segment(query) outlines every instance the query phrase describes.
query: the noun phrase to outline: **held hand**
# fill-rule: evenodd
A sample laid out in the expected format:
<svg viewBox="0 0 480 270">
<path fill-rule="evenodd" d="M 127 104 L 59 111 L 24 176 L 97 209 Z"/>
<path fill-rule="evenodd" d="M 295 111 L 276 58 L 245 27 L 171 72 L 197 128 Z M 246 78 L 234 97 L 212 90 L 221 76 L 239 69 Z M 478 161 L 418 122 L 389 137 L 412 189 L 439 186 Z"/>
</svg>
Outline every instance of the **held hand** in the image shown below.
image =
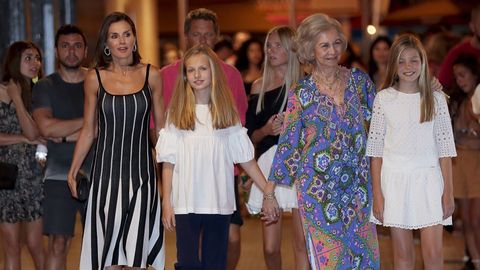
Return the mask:
<svg viewBox="0 0 480 270">
<path fill-rule="evenodd" d="M 373 214 L 376 219 L 383 223 L 383 221 L 384 215 L 383 217 L 384 211 L 384 198 L 382 194 L 377 194 L 379 195 L 374 195 L 373 200 Z"/>
<path fill-rule="evenodd" d="M 77 198 L 78 198 L 76 187 L 76 180 L 75 178 L 76 172 L 74 172 L 70 170 L 68 174 L 67 181 L 68 185 L 72 195 L 72 197 Z"/>
<path fill-rule="evenodd" d="M 164 226 L 166 230 L 171 231 L 173 231 L 176 225 L 174 211 L 170 203 L 164 203 L 162 209 L 162 221 Z"/>
<path fill-rule="evenodd" d="M 439 81 L 437 77 L 433 77 L 431 81 L 431 87 L 434 91 L 438 91 L 439 92 L 443 91 L 443 87 L 442 85 Z"/>
<path fill-rule="evenodd" d="M 277 200 L 276 199 L 272 193 L 273 197 L 264 197 L 263 203 L 262 206 L 262 210 L 261 214 L 262 216 L 261 220 L 267 223 L 273 223 L 277 221 L 280 215 L 280 212 Z"/>
<path fill-rule="evenodd" d="M 276 121 L 277 115 L 272 115 L 264 126 L 261 128 L 263 133 L 266 136 L 274 136 L 279 135 L 281 129 L 281 125 L 278 124 L 278 121 Z"/>
<path fill-rule="evenodd" d="M 443 194 L 442 199 L 443 217 L 443 219 L 445 219 L 451 216 L 452 216 L 453 213 L 455 208 L 454 200 L 453 196 L 445 194 Z"/>
<path fill-rule="evenodd" d="M 284 115 L 283 113 L 278 113 L 274 119 L 273 124 L 273 128 L 275 135 L 279 135 L 281 132 L 283 124 Z"/>
</svg>

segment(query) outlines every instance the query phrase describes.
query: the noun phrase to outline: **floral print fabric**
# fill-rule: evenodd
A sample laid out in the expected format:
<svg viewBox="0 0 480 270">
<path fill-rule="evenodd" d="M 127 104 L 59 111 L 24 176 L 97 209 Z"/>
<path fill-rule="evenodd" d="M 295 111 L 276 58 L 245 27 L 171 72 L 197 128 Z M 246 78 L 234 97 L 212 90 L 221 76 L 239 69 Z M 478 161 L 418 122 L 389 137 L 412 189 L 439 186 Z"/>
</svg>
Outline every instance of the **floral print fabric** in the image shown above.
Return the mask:
<svg viewBox="0 0 480 270">
<path fill-rule="evenodd" d="M 369 165 L 369 159 L 365 157 L 366 137 L 366 123 L 370 120 L 375 91 L 374 85 L 368 76 L 360 70 L 352 69 L 348 84 L 345 91 L 343 109 L 335 105 L 332 98 L 319 92 L 311 76 L 301 79 L 294 89 L 290 91 L 283 130 L 281 135 L 269 178 L 279 184 L 288 185 L 297 184 L 298 201 L 312 269 L 379 269 L 379 251 L 375 225 L 368 221 L 372 205 L 372 194 Z"/>
<path fill-rule="evenodd" d="M 43 185 L 41 168 L 35 158 L 36 145 L 21 143 L 17 144 L 7 145 L 0 146 L 0 161 L 18 165 L 18 174 L 15 188 L 11 190 L 4 190 L 0 189 L 0 222 L 14 223 L 24 221 L 29 222 L 37 219 L 42 216 Z M 22 134 L 21 129 L 13 103 L 8 104 L 0 101 L 0 132 L 8 134 Z"/>
</svg>

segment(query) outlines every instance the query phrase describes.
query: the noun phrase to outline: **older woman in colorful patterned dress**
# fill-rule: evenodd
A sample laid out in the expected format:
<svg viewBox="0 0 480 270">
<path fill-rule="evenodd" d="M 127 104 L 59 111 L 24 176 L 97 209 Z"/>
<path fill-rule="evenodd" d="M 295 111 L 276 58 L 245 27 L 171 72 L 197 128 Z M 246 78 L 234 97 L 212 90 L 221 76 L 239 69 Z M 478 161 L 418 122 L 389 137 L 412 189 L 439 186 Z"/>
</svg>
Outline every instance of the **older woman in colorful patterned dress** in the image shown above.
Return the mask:
<svg viewBox="0 0 480 270">
<path fill-rule="evenodd" d="M 367 128 L 375 93 L 375 86 L 366 73 L 354 68 L 350 69 L 337 65 L 341 55 L 346 48 L 347 42 L 338 21 L 323 14 L 314 14 L 303 21 L 298 29 L 297 52 L 301 62 L 312 66 L 312 73 L 299 81 L 289 94 L 283 129 L 270 173 L 270 180 L 282 185 L 291 185 L 295 182 L 297 186 L 298 204 L 302 220 L 310 262 L 312 269 L 379 269 L 379 252 L 375 225 L 368 221 L 372 205 L 372 193 L 370 176 L 369 161 L 365 154 Z"/>
</svg>

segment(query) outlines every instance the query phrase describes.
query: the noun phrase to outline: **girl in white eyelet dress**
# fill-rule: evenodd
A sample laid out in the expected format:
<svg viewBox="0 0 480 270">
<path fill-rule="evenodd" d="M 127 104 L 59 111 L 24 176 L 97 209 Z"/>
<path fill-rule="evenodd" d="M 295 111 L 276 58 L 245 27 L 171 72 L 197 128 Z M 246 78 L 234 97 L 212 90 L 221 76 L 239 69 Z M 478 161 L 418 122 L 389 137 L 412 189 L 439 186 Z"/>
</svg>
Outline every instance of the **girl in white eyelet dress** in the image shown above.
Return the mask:
<svg viewBox="0 0 480 270">
<path fill-rule="evenodd" d="M 422 253 L 425 269 L 441 269 L 443 265 L 442 244 L 443 225 L 452 224 L 451 218 L 454 208 L 451 167 L 451 157 L 456 156 L 452 129 L 445 96 L 442 92 L 432 91 L 430 81 L 425 50 L 417 38 L 408 34 L 399 37 L 392 46 L 384 89 L 377 94 L 374 103 L 373 112 L 367 145 L 367 156 L 372 157 L 371 162 L 372 179 L 374 199 L 372 222 L 390 227 L 392 237 L 395 269 L 413 269 L 415 263 L 412 230 L 420 228 Z"/>
</svg>

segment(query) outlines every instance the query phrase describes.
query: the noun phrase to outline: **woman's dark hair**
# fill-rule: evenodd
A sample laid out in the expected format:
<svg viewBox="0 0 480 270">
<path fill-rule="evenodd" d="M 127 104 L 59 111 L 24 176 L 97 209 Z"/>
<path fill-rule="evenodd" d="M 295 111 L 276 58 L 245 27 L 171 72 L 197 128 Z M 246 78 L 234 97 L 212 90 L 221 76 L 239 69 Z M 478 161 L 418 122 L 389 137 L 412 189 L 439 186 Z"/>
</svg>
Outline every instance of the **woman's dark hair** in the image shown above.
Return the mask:
<svg viewBox="0 0 480 270">
<path fill-rule="evenodd" d="M 22 91 L 22 98 L 25 107 L 29 110 L 31 106 L 32 95 L 31 92 L 33 84 L 32 81 L 26 78 L 22 75 L 21 70 L 21 57 L 23 52 L 28 49 L 35 49 L 38 53 L 40 57 L 40 62 L 42 62 L 42 57 L 40 49 L 32 42 L 28 41 L 17 41 L 10 45 L 5 56 L 3 70 L 2 83 L 6 84 L 12 79 L 16 83 L 20 84 Z M 38 74 L 39 79 L 43 76 L 41 67 Z"/>
<path fill-rule="evenodd" d="M 376 45 L 381 42 L 383 42 L 387 43 L 389 48 L 392 46 L 392 42 L 390 38 L 386 36 L 377 36 L 373 41 L 370 46 L 369 52 L 368 71 L 369 76 L 373 79 L 374 78 L 374 74 L 378 71 L 378 66 L 374 59 L 373 58 L 373 50 Z"/>
<path fill-rule="evenodd" d="M 469 70 L 472 74 L 477 76 L 477 80 L 475 84 L 477 86 L 480 82 L 480 64 L 474 55 L 462 53 L 453 61 L 452 66 L 459 65 L 463 66 Z M 451 94 L 451 100 L 457 102 L 457 104 L 461 104 L 461 102 L 467 98 L 468 94 L 466 93 L 457 85 L 456 80 L 454 80 L 454 85 Z"/>
<path fill-rule="evenodd" d="M 258 64 L 258 68 L 261 69 L 264 59 L 265 56 L 263 50 L 263 46 L 262 42 L 257 39 L 253 38 L 251 38 L 242 43 L 242 44 L 237 53 L 237 59 L 235 65 L 236 68 L 241 72 L 247 70 L 249 66 L 248 54 L 248 50 L 250 46 L 250 45 L 255 43 L 259 45 L 262 56 L 261 60 Z"/>
<path fill-rule="evenodd" d="M 137 34 L 134 22 L 132 20 L 127 14 L 119 12 L 114 12 L 106 16 L 103 21 L 99 31 L 98 38 L 96 46 L 95 55 L 94 66 L 104 68 L 108 67 L 112 60 L 112 56 L 104 54 L 104 50 L 106 46 L 106 42 L 108 38 L 108 31 L 111 24 L 118 22 L 123 21 L 127 22 L 130 26 L 135 39 L 137 38 Z M 140 63 L 141 57 L 139 51 L 138 44 L 137 49 L 132 52 L 133 56 L 133 60 L 130 66 L 133 66 Z M 137 42 L 135 40 L 135 45 Z"/>
</svg>

